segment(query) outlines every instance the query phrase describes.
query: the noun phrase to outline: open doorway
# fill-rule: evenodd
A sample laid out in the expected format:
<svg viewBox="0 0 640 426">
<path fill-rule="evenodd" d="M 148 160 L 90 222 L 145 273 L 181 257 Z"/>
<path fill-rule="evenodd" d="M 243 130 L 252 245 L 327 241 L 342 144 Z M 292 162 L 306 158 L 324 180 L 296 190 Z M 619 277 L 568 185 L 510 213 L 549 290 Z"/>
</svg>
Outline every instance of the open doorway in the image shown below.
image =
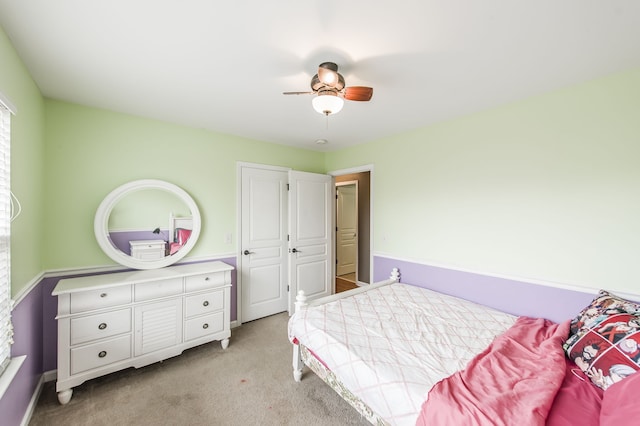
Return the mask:
<svg viewBox="0 0 640 426">
<path fill-rule="evenodd" d="M 352 181 L 336 182 L 336 229 L 335 245 L 336 265 L 336 293 L 357 287 L 358 243 L 358 180 Z"/>
<path fill-rule="evenodd" d="M 371 183 L 370 170 L 361 172 L 335 175 L 336 195 L 336 236 L 335 240 L 336 266 L 336 293 L 370 283 L 371 255 L 371 238 L 370 233 L 371 221 L 370 217 L 371 213 L 370 189 Z"/>
</svg>

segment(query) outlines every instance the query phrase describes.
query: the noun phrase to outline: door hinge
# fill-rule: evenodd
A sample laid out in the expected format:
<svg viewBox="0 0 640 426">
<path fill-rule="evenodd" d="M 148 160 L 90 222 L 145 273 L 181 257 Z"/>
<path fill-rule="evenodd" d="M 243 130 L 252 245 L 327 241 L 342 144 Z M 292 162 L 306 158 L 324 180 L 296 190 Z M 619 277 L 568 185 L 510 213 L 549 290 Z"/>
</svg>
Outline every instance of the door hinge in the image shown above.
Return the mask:
<svg viewBox="0 0 640 426">
<path fill-rule="evenodd" d="M 290 239 L 289 235 L 287 235 L 287 241 L 291 240 Z"/>
<path fill-rule="evenodd" d="M 291 291 L 290 290 L 289 284 L 287 287 L 287 292 Z"/>
<path fill-rule="evenodd" d="M 290 185 L 291 184 L 287 183 L 287 191 L 291 190 L 290 189 Z"/>
</svg>

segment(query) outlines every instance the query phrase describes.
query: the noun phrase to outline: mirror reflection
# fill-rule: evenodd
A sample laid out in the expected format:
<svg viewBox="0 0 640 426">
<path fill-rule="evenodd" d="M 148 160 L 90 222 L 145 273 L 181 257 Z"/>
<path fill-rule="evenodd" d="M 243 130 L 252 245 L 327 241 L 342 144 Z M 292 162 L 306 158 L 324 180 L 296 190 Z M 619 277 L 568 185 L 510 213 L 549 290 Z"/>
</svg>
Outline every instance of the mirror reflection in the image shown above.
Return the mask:
<svg viewBox="0 0 640 426">
<path fill-rule="evenodd" d="M 156 260 L 173 255 L 183 248 L 191 235 L 193 227 L 193 222 L 190 210 L 184 201 L 174 194 L 160 189 L 142 189 L 128 194 L 121 198 L 114 206 L 108 218 L 108 234 L 112 245 L 117 249 L 128 255 L 141 260 Z"/>
<path fill-rule="evenodd" d="M 161 180 L 147 179 L 130 182 L 122 185 L 108 194 L 98 207 L 94 221 L 94 230 L 97 242 L 106 255 L 122 265 L 136 269 L 154 269 L 169 266 L 183 259 L 195 246 L 201 230 L 201 217 L 197 204 L 187 192 L 175 185 Z"/>
</svg>

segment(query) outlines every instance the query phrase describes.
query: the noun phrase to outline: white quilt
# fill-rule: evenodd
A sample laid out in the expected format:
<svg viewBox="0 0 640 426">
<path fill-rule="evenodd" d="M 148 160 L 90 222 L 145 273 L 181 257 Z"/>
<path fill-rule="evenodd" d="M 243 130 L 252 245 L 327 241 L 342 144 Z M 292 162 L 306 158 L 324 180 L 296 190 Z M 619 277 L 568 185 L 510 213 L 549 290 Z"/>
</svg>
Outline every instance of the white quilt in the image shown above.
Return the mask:
<svg viewBox="0 0 640 426">
<path fill-rule="evenodd" d="M 289 338 L 292 342 L 296 339 L 314 353 L 342 382 L 347 388 L 390 424 L 397 425 L 413 425 L 430 388 L 438 381 L 465 367 L 468 361 L 488 346 L 494 338 L 514 324 L 516 317 L 464 300 L 410 285 L 395 283 L 321 305 L 308 308 L 294 314 L 289 321 Z"/>
</svg>

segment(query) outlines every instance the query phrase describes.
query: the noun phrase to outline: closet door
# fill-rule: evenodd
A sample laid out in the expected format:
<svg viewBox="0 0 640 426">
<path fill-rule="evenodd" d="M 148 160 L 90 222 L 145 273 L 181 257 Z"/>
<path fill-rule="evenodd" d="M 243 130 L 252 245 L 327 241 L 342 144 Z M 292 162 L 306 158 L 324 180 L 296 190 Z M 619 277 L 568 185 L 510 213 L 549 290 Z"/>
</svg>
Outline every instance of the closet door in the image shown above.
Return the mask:
<svg viewBox="0 0 640 426">
<path fill-rule="evenodd" d="M 241 240 L 239 257 L 241 290 L 241 323 L 286 311 L 288 298 L 287 287 L 287 185 L 288 175 L 286 170 L 263 169 L 243 166 L 241 170 L 241 203 L 240 207 L 241 225 Z"/>
<path fill-rule="evenodd" d="M 289 274 L 290 296 L 289 312 L 293 313 L 293 304 L 298 291 L 303 290 L 308 298 L 312 299 L 329 295 L 334 292 L 333 268 L 333 233 L 334 225 L 333 214 L 334 210 L 333 177 L 326 175 L 294 171 L 289 171 Z"/>
</svg>

